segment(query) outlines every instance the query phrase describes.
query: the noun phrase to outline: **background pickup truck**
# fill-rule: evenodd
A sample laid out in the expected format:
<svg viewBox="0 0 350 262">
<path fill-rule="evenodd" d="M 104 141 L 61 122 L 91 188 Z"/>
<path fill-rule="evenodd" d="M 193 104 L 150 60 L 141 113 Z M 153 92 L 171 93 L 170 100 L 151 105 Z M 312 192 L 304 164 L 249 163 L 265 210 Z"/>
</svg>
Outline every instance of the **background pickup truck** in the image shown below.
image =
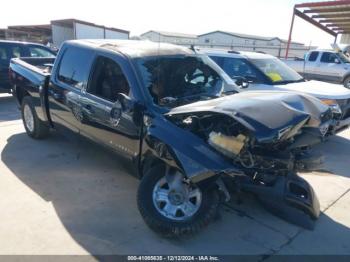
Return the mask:
<svg viewBox="0 0 350 262">
<path fill-rule="evenodd" d="M 188 48 L 173 45 L 139 41 L 84 40 L 64 42 L 52 68 L 48 59 L 11 59 L 10 75 L 14 85 L 14 94 L 21 106 L 22 117 L 27 134 L 35 139 L 44 138 L 51 128 L 77 133 L 117 153 L 130 163 L 137 176 L 141 178 L 137 198 L 139 210 L 146 223 L 155 231 L 168 235 L 192 234 L 208 224 L 216 215 L 220 194 L 227 202 L 231 197 L 223 178 L 239 185 L 239 189 L 254 193 L 267 205 L 290 221 L 311 229 L 320 213 L 318 201 L 310 185 L 296 174 L 301 170 L 318 168 L 322 156 L 311 154 L 308 148 L 322 140 L 329 126 L 332 114 L 329 108 L 314 97 L 284 92 L 251 92 L 237 93 L 237 88 L 232 81 L 211 59 Z"/>
<path fill-rule="evenodd" d="M 11 93 L 11 85 L 9 79 L 9 66 L 11 58 L 25 57 L 29 57 L 36 58 L 45 57 L 52 58 L 56 56 L 55 52 L 45 46 L 39 44 L 33 43 L 0 40 L 0 93 Z"/>
<path fill-rule="evenodd" d="M 330 50 L 316 50 L 309 52 L 305 55 L 305 59 L 292 60 L 288 59 L 283 61 L 289 66 L 305 77 L 307 79 L 312 79 L 330 82 L 343 84 L 346 88 L 350 88 L 350 59 L 341 52 L 334 51 Z"/>
</svg>

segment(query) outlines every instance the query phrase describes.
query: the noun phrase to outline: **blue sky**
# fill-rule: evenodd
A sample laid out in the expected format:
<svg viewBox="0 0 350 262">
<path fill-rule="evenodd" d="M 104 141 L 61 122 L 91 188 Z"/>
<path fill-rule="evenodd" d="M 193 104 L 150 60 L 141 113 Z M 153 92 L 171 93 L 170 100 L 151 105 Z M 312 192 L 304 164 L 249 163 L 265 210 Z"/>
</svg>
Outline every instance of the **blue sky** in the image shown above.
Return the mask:
<svg viewBox="0 0 350 262">
<path fill-rule="evenodd" d="M 234 32 L 267 36 L 276 36 L 287 40 L 290 25 L 293 7 L 295 3 L 312 2 L 312 0 L 267 0 L 263 1 L 253 0 L 243 0 L 237 1 L 231 0 L 146 0 L 101 0 L 87 1 L 62 0 L 58 1 L 36 0 L 13 0 L 1 2 L 1 10 L 8 10 L 8 12 L 2 12 L 0 18 L 0 28 L 10 25 L 37 24 L 49 23 L 50 20 L 69 18 L 75 18 L 122 29 L 130 30 L 132 35 L 138 35 L 149 30 L 159 30 L 198 34 L 216 30 L 224 30 Z M 297 17 L 292 40 L 314 45 L 326 47 L 334 40 L 331 36 Z"/>
</svg>

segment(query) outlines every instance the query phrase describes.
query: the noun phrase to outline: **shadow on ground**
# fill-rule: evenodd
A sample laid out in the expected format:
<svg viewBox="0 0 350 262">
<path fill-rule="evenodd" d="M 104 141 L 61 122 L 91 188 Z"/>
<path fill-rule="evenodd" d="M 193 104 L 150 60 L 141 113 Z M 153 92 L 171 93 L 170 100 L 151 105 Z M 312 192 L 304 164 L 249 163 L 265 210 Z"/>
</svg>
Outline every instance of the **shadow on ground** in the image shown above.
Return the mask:
<svg viewBox="0 0 350 262">
<path fill-rule="evenodd" d="M 244 202 L 245 208 L 234 203 L 222 208 L 222 218 L 211 225 L 200 234 L 190 239 L 178 240 L 169 240 L 161 238 L 148 229 L 143 222 L 137 210 L 136 203 L 136 195 L 138 180 L 130 175 L 128 170 L 119 159 L 97 147 L 81 140 L 67 140 L 56 133 L 44 141 L 35 141 L 27 137 L 24 132 L 10 137 L 1 155 L 2 161 L 12 172 L 21 181 L 45 200 L 52 202 L 59 218 L 71 236 L 85 249 L 92 254 L 223 254 L 253 254 L 262 256 L 279 252 L 281 248 L 289 243 L 304 230 L 289 224 L 271 215 L 263 209 L 251 198 Z M 325 248 L 311 250 L 317 254 L 326 254 L 333 251 L 331 239 L 343 239 L 350 235 L 350 230 L 323 213 L 321 219 L 326 227 L 321 228 L 317 224 L 315 231 L 309 233 L 324 239 Z M 350 145 L 346 151 L 340 154 L 350 153 Z M 344 143 L 349 141 L 339 141 Z M 344 157 L 340 155 L 335 157 Z"/>
<path fill-rule="evenodd" d="M 325 170 L 339 176 L 342 176 L 348 178 L 350 177 L 349 163 L 350 159 L 350 140 L 342 136 L 336 135 L 338 136 L 333 136 L 329 138 L 326 142 L 318 145 L 315 149 L 321 151 L 325 156 Z M 346 130 L 345 132 L 349 132 L 350 130 Z"/>
<path fill-rule="evenodd" d="M 20 112 L 17 107 L 15 100 L 12 96 L 13 95 L 0 95 L 0 122 L 8 121 L 19 120 L 20 118 Z"/>
</svg>

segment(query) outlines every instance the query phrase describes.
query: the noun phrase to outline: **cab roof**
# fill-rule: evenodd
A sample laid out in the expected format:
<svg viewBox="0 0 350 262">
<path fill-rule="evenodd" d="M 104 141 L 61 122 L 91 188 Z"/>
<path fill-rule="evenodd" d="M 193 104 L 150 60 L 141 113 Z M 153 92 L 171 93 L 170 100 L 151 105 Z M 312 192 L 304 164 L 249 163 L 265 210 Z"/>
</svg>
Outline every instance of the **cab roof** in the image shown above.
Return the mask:
<svg viewBox="0 0 350 262">
<path fill-rule="evenodd" d="M 221 50 L 217 50 L 209 49 L 205 50 L 201 49 L 202 52 L 210 56 L 214 56 L 231 57 L 238 58 L 255 59 L 272 58 L 273 56 L 271 55 L 257 52 L 241 51 Z"/>
<path fill-rule="evenodd" d="M 101 39 L 93 40 L 73 40 L 65 42 L 71 45 L 81 45 L 92 49 L 96 48 L 111 51 L 118 52 L 127 55 L 132 58 L 143 57 L 147 56 L 170 55 L 192 55 L 196 53 L 189 48 L 171 44 L 163 43 L 158 43 L 149 41 L 139 40 L 119 40 Z"/>
<path fill-rule="evenodd" d="M 7 40 L 0 40 L 0 43 L 15 44 L 26 45 L 30 45 L 45 46 L 41 44 L 40 43 L 28 42 L 23 41 Z"/>
</svg>

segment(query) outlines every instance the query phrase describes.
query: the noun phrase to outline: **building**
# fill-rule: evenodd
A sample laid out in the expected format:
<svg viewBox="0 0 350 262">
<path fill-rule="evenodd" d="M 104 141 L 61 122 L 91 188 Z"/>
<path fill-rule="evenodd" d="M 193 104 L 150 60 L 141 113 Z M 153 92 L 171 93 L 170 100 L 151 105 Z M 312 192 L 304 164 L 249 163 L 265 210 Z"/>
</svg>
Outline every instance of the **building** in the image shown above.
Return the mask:
<svg viewBox="0 0 350 262">
<path fill-rule="evenodd" d="M 128 31 L 115 28 L 107 27 L 75 19 L 66 19 L 62 20 L 57 20 L 51 21 L 52 35 L 53 44 L 56 46 L 60 46 L 63 42 L 67 40 L 78 39 L 129 39 L 130 32 Z"/>
<path fill-rule="evenodd" d="M 344 34 L 343 36 L 342 34 L 341 40 L 341 44 L 350 44 L 350 34 Z"/>
<path fill-rule="evenodd" d="M 211 45 L 228 47 L 233 46 L 254 46 L 252 45 L 261 46 L 282 46 L 286 45 L 288 41 L 281 39 L 277 37 L 267 37 L 252 35 L 222 31 L 216 31 L 203 34 L 198 36 L 198 44 L 203 45 Z M 294 42 L 292 42 L 291 46 L 298 47 L 303 47 L 305 44 Z"/>
<path fill-rule="evenodd" d="M 222 31 L 215 31 L 199 35 L 195 35 L 152 30 L 144 33 L 139 37 L 142 39 L 147 39 L 156 42 L 164 42 L 187 46 L 195 45 L 200 48 L 211 48 L 231 50 L 250 51 L 257 51 L 267 53 L 279 57 L 283 56 L 286 51 L 288 41 L 277 37 L 267 37 L 252 35 Z M 290 57 L 303 57 L 308 50 L 316 47 L 306 46 L 302 43 L 292 42 L 290 49 Z"/>
<path fill-rule="evenodd" d="M 52 40 L 51 25 L 49 24 L 45 24 L 43 25 L 28 25 L 12 26 L 8 26 L 8 28 L 4 29 L 0 29 L 0 39 L 12 40 L 23 41 L 28 41 L 33 42 L 44 43 L 51 42 Z"/>
<path fill-rule="evenodd" d="M 197 43 L 198 38 L 197 35 L 178 33 L 173 32 L 157 31 L 152 30 L 145 33 L 144 33 L 140 36 L 143 40 L 147 39 L 154 42 L 162 42 L 175 44 L 189 46 Z"/>
<path fill-rule="evenodd" d="M 49 42 L 54 44 L 54 46 L 59 47 L 65 40 L 82 39 L 129 39 L 130 32 L 125 30 L 103 26 L 75 19 L 66 19 L 62 20 L 53 20 L 50 24 L 42 25 L 11 26 L 5 29 L 0 29 L 0 39 L 13 40 L 37 42 L 45 44 Z"/>
<path fill-rule="evenodd" d="M 276 56 L 280 57 L 285 54 L 285 50 L 287 46 L 288 41 L 277 37 L 267 37 L 252 35 L 222 31 L 215 31 L 207 33 L 198 36 L 197 46 L 208 48 L 214 48 L 234 50 L 249 51 L 257 51 L 267 53 Z M 297 57 L 302 57 L 309 49 L 314 47 L 305 46 L 304 44 L 296 42 L 292 42 L 290 48 L 290 56 Z"/>
</svg>

